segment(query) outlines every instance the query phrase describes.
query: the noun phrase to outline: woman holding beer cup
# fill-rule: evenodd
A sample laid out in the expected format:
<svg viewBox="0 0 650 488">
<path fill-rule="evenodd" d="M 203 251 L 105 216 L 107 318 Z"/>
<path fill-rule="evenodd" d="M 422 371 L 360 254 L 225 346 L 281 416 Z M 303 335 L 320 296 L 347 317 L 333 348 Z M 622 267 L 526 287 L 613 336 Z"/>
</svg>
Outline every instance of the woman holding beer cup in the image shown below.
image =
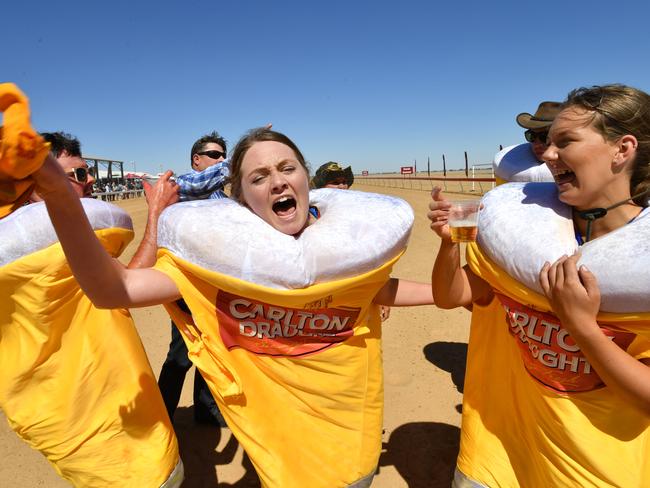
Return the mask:
<svg viewBox="0 0 650 488">
<path fill-rule="evenodd" d="M 646 486 L 650 479 L 650 369 L 650 316 L 648 254 L 650 167 L 650 95 L 622 84 L 572 90 L 550 130 L 544 157 L 556 183 L 513 183 L 497 187 L 485 196 L 478 232 L 478 242 L 467 245 L 467 265 L 461 267 L 459 245 L 452 243 L 447 220 L 450 203 L 434 190 L 429 215 L 432 228 L 442 240 L 431 280 L 436 304 L 443 308 L 473 306 L 460 447 L 454 486 Z"/>
</svg>

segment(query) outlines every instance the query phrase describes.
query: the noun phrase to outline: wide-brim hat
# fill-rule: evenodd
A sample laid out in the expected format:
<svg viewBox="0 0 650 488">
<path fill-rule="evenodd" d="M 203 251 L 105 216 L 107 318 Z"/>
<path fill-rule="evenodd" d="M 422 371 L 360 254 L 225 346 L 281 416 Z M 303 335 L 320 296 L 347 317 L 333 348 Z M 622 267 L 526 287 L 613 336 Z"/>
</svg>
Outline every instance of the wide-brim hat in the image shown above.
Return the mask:
<svg viewBox="0 0 650 488">
<path fill-rule="evenodd" d="M 562 105 L 560 102 L 544 101 L 539 106 L 536 112 L 532 115 L 529 113 L 520 113 L 516 118 L 517 125 L 527 129 L 537 129 L 549 127 L 552 123 L 555 117 L 560 113 Z"/>
<path fill-rule="evenodd" d="M 339 178 L 344 177 L 349 187 L 354 183 L 354 176 L 350 166 L 344 168 L 335 162 L 329 162 L 320 166 L 317 170 L 315 175 L 312 179 L 311 184 L 313 188 L 322 188 L 329 183 Z"/>
</svg>

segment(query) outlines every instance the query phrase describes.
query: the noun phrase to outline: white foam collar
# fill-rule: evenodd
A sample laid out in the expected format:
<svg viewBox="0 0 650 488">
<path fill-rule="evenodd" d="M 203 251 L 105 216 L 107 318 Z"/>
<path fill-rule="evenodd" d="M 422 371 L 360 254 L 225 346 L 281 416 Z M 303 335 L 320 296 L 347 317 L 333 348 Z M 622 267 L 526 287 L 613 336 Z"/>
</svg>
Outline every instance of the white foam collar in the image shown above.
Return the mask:
<svg viewBox="0 0 650 488">
<path fill-rule="evenodd" d="M 21 207 L 11 214 L 0 221 L 0 267 L 34 252 L 38 251 L 58 242 L 58 238 L 52 225 L 44 202 L 38 202 Z M 123 210 L 111 204 L 98 200 L 83 198 L 81 202 L 93 229 L 122 228 L 132 230 L 132 222 L 130 216 Z"/>
<path fill-rule="evenodd" d="M 493 168 L 496 176 L 508 182 L 554 182 L 553 176 L 546 164 L 540 164 L 534 155 L 530 142 L 518 145 L 508 146 L 496 154 L 493 161 Z"/>
<path fill-rule="evenodd" d="M 193 201 L 176 204 L 166 209 L 160 219 L 158 231 L 158 244 L 183 259 L 204 268 L 264 286 L 281 289 L 298 289 L 314 284 L 358 275 L 375 269 L 396 256 L 405 248 L 414 219 L 412 209 L 401 199 L 383 195 L 347 190 L 322 189 L 310 191 L 310 204 L 319 208 L 321 217 L 302 232 L 298 239 L 279 232 L 245 207 L 230 199 Z"/>
<path fill-rule="evenodd" d="M 511 183 L 497 187 L 486 194 L 483 199 L 484 207 L 479 216 L 478 242 L 482 250 L 503 269 L 514 278 L 529 288 L 542 293 L 538 280 L 539 273 L 545 261 L 554 262 L 564 254 L 572 255 L 578 248 L 571 216 L 571 208 L 558 200 L 555 183 Z M 647 207 L 638 218 L 629 224 L 582 246 L 579 265 L 585 264 L 597 277 L 601 293 L 601 311 L 618 313 L 650 312 L 650 238 L 650 211 Z"/>
</svg>

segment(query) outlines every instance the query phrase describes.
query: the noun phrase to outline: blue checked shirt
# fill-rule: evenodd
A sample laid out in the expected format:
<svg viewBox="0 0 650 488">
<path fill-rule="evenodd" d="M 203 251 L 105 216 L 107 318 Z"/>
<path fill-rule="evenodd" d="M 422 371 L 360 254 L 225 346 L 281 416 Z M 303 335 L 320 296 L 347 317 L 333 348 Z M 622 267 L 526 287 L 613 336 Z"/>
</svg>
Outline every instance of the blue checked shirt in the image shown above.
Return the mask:
<svg viewBox="0 0 650 488">
<path fill-rule="evenodd" d="M 179 201 L 185 201 L 203 199 L 216 199 L 227 198 L 227 195 L 223 192 L 224 185 L 230 173 L 230 161 L 227 159 L 209 167 L 202 171 L 193 171 L 176 177 L 176 182 L 179 188 Z"/>
</svg>

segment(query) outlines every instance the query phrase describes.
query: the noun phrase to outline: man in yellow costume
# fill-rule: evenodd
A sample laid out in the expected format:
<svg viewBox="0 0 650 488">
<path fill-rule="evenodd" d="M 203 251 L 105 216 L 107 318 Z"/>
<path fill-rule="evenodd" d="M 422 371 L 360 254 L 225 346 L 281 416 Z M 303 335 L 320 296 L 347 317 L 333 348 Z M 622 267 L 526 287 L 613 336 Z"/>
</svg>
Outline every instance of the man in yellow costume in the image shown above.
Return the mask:
<svg viewBox="0 0 650 488">
<path fill-rule="evenodd" d="M 2 202 L 6 217 L 0 220 L 0 287 L 3 297 L 0 304 L 0 404 L 13 430 L 32 447 L 44 455 L 61 477 L 80 487 L 179 487 L 183 477 L 176 439 L 144 350 L 128 312 L 124 310 L 98 310 L 87 298 L 72 275 L 51 224 L 44 204 L 38 202 L 20 207 L 7 199 Z M 133 236 L 130 219 L 124 211 L 103 202 L 81 198 L 94 231 L 111 256 L 118 257 Z M 81 155 L 78 141 L 60 133 L 46 135 L 56 156 L 79 197 L 89 196 L 93 180 Z M 7 188 L 16 185 L 15 158 L 11 160 L 13 139 L 5 138 L 2 147 L 3 158 L 0 177 Z M 12 120 L 5 117 L 5 135 L 16 132 L 16 126 L 6 127 Z M 47 150 L 48 145 L 34 132 L 32 140 Z M 22 180 L 29 187 L 29 177 L 25 174 Z M 31 130 L 27 123 L 18 132 Z M 8 87 L 0 84 L 0 92 Z M 34 169 L 41 164 L 33 161 Z"/>
</svg>

